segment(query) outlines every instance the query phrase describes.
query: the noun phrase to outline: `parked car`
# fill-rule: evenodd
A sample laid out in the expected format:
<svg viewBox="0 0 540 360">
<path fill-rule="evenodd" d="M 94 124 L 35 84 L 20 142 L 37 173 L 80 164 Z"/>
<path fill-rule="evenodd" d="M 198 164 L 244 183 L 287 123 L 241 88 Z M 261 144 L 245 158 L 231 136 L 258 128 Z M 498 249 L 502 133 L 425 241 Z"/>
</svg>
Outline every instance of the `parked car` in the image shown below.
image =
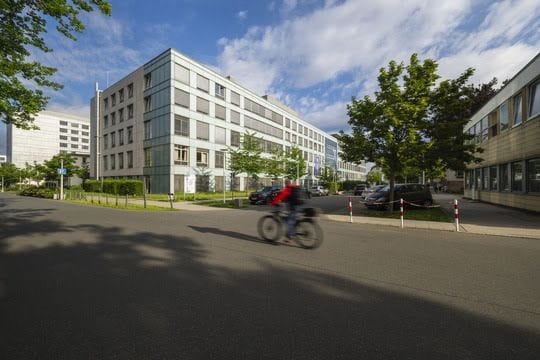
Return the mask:
<svg viewBox="0 0 540 360">
<path fill-rule="evenodd" d="M 365 199 L 372 194 L 384 188 L 387 185 L 376 185 L 376 186 L 364 189 L 361 193 L 360 195 L 362 199 Z"/>
<path fill-rule="evenodd" d="M 360 196 L 362 193 L 367 187 L 367 186 L 363 184 L 358 184 L 360 185 L 356 185 L 353 192 L 355 196 Z"/>
<path fill-rule="evenodd" d="M 312 197 L 313 196 L 328 196 L 329 194 L 329 190 L 326 188 L 322 186 L 312 186 L 309 191 Z"/>
<path fill-rule="evenodd" d="M 273 200 L 274 197 L 278 194 L 281 189 L 281 186 L 265 186 L 255 191 L 250 193 L 249 198 L 250 203 L 254 205 L 255 204 L 264 204 L 268 203 Z"/>
<path fill-rule="evenodd" d="M 420 184 L 394 184 L 394 200 L 398 200 L 402 198 L 406 201 L 414 204 L 427 206 L 433 204 L 432 194 L 427 186 Z M 370 195 L 366 199 L 365 206 L 369 208 L 384 209 L 388 207 L 390 188 L 388 184 L 385 187 Z M 394 209 L 399 208 L 399 203 L 395 201 L 394 205 Z"/>
</svg>

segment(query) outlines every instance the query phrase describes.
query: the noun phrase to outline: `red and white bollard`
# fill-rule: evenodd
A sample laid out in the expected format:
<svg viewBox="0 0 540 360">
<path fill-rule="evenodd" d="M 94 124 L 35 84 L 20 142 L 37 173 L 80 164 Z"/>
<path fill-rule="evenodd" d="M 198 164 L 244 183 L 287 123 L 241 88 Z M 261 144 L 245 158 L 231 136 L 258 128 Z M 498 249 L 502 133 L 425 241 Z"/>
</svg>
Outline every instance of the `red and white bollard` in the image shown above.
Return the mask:
<svg viewBox="0 0 540 360">
<path fill-rule="evenodd" d="M 353 221 L 352 214 L 352 201 L 350 195 L 349 197 L 349 201 L 348 205 L 350 218 L 350 223 L 354 222 Z"/>
<path fill-rule="evenodd" d="M 456 231 L 458 232 L 460 231 L 459 226 L 459 215 L 458 200 L 456 199 L 454 199 L 454 213 L 455 221 Z"/>
<path fill-rule="evenodd" d="M 402 198 L 400 198 L 400 214 L 401 228 L 404 228 L 404 203 Z"/>
</svg>

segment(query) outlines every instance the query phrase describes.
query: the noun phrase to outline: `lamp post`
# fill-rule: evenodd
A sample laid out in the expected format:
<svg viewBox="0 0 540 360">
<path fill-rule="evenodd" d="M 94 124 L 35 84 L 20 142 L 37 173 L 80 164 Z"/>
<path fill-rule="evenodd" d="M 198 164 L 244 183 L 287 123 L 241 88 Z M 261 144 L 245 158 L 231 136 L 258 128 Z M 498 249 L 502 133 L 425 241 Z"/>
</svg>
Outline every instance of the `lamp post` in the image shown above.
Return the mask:
<svg viewBox="0 0 540 360">
<path fill-rule="evenodd" d="M 220 151 L 222 151 L 224 156 L 223 163 L 223 202 L 225 205 L 226 201 L 226 155 L 228 151 L 228 149 L 220 149 Z"/>
<path fill-rule="evenodd" d="M 60 200 L 63 200 L 63 179 L 64 171 L 63 158 L 61 158 L 61 165 L 60 188 Z"/>
</svg>

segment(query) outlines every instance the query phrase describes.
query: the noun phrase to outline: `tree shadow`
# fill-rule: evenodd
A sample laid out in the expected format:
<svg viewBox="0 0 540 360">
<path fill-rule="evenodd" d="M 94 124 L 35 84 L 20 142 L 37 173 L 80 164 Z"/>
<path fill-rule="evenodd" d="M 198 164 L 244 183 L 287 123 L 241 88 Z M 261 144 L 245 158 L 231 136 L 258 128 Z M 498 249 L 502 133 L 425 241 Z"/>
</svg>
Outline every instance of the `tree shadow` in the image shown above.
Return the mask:
<svg viewBox="0 0 540 360">
<path fill-rule="evenodd" d="M 109 226 L 89 223 L 89 214 L 83 223 L 54 222 L 55 229 L 47 221 L 26 216 L 11 224 L 10 233 L 0 239 L 0 282 L 4 283 L 4 294 L 0 299 L 0 359 L 49 358 L 53 359 L 106 358 L 145 359 L 151 358 L 192 359 L 220 358 L 305 359 L 400 359 L 405 358 L 446 359 L 535 359 L 540 351 L 540 335 L 537 330 L 521 328 L 427 299 L 356 281 L 350 278 L 317 270 L 283 264 L 257 255 L 238 253 L 231 257 L 187 236 L 159 232 L 159 227 L 151 231 L 131 231 L 118 226 Z M 238 233 L 191 225 L 197 231 L 240 238 Z M 14 242 L 32 239 L 35 234 L 43 247 L 13 248 Z M 161 214 L 145 214 L 158 224 Z M 182 234 L 184 226 L 179 224 L 176 232 Z M 66 238 L 64 243 L 53 242 L 59 237 Z M 539 320 L 538 313 L 528 315 Z"/>
<path fill-rule="evenodd" d="M 213 227 L 203 227 L 199 226 L 189 225 L 190 228 L 201 233 L 207 233 L 221 235 L 236 239 L 250 241 L 258 243 L 271 244 L 273 243 L 265 241 L 264 240 L 250 235 L 234 231 L 228 230 L 223 230 L 219 228 Z"/>
</svg>

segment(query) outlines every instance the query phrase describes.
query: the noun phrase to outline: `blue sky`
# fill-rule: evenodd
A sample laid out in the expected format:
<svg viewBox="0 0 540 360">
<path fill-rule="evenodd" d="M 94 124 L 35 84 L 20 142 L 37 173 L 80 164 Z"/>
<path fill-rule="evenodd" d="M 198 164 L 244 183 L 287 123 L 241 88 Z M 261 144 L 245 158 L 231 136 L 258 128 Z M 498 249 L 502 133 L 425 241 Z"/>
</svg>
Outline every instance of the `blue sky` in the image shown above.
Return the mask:
<svg viewBox="0 0 540 360">
<path fill-rule="evenodd" d="M 455 77 L 468 67 L 476 68 L 474 83 L 489 81 L 494 76 L 502 80 L 512 76 L 540 51 L 540 2 L 536 0 L 515 0 L 493 1 L 485 0 L 291 0 L 258 1 L 248 0 L 153 0 L 112 0 L 112 16 L 108 17 L 95 13 L 81 16 L 88 29 L 74 43 L 52 32 L 47 35 L 48 44 L 55 49 L 54 53 L 33 55 L 37 60 L 58 68 L 56 79 L 65 85 L 63 90 L 52 93 L 48 109 L 88 116 L 90 99 L 96 82 L 103 88 L 121 78 L 161 52 L 171 47 L 225 75 L 231 75 L 240 83 L 261 95 L 270 94 L 298 111 L 305 120 L 329 132 L 348 129 L 346 107 L 352 96 L 361 97 L 372 94 L 377 88 L 376 78 L 378 69 L 392 60 L 405 61 L 415 52 L 422 58 L 430 57 L 439 61 L 439 74 L 444 78 Z"/>
</svg>

